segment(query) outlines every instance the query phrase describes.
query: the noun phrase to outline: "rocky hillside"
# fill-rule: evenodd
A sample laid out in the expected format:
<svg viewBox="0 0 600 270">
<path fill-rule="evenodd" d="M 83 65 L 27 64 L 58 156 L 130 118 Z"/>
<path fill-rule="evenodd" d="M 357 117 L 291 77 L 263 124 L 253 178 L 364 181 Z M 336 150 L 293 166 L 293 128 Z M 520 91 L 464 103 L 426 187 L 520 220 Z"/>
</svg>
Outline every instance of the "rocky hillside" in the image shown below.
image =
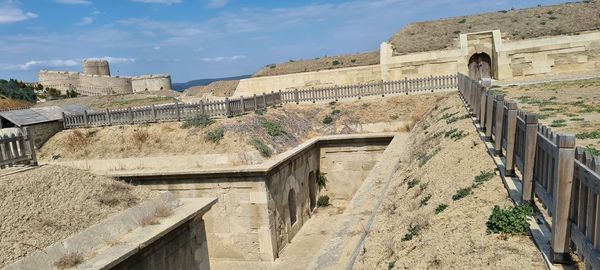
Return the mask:
<svg viewBox="0 0 600 270">
<path fill-rule="evenodd" d="M 574 3 L 569 2 L 564 4 L 515 10 L 503 10 L 495 12 L 469 16 L 464 16 L 432 21 L 413 23 L 404 28 L 390 39 L 396 53 L 402 54 L 450 48 L 458 47 L 458 37 L 460 33 L 475 32 L 500 29 L 503 34 L 503 38 L 511 40 L 517 40 L 547 36 L 578 33 L 585 31 L 600 29 L 600 3 L 596 1 L 583 1 Z"/>
</svg>

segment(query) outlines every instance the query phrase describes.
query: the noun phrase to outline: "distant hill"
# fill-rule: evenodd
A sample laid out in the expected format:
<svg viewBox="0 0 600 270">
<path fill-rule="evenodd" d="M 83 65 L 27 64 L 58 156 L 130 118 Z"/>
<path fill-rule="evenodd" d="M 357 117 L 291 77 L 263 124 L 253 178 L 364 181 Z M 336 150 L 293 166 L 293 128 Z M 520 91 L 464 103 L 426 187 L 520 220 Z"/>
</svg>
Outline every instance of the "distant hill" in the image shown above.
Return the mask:
<svg viewBox="0 0 600 270">
<path fill-rule="evenodd" d="M 250 78 L 253 75 L 241 75 L 243 76 L 228 77 L 222 78 L 206 79 L 202 79 L 194 80 L 184 83 L 173 83 L 172 86 L 175 91 L 182 92 L 186 89 L 196 86 L 206 86 L 212 83 L 212 82 L 219 81 L 238 80 Z"/>
</svg>

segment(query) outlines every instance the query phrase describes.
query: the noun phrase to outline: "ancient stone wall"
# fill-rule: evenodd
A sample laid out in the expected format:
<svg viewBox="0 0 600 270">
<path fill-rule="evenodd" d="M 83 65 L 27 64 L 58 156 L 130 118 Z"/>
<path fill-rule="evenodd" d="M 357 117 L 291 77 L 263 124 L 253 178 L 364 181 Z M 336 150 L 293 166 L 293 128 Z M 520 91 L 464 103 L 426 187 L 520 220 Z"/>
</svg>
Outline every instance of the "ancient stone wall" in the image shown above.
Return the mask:
<svg viewBox="0 0 600 270">
<path fill-rule="evenodd" d="M 38 149 L 53 136 L 57 133 L 63 130 L 63 126 L 62 122 L 58 121 L 48 122 L 29 126 L 31 132 L 33 136 L 34 142 L 35 147 Z"/>
<path fill-rule="evenodd" d="M 110 76 L 110 72 L 109 63 L 107 60 L 85 60 L 83 63 L 83 72 L 84 74 L 93 75 Z"/>
<path fill-rule="evenodd" d="M 132 89 L 134 93 L 137 92 L 149 91 L 170 90 L 171 88 L 171 77 L 168 75 L 146 75 L 144 76 L 132 77 Z"/>
</svg>

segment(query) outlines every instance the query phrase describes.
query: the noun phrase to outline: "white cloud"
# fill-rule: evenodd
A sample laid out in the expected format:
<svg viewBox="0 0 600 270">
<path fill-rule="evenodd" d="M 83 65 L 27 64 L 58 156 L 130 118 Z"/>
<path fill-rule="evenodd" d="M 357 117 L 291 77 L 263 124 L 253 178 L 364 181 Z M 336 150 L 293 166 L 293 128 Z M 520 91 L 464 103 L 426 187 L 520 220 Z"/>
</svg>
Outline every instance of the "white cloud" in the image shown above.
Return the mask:
<svg viewBox="0 0 600 270">
<path fill-rule="evenodd" d="M 133 2 L 143 3 L 158 4 L 166 4 L 168 5 L 180 3 L 183 2 L 180 0 L 130 0 Z"/>
<path fill-rule="evenodd" d="M 155 50 L 159 50 L 162 48 L 159 46 L 154 46 L 153 49 Z"/>
<path fill-rule="evenodd" d="M 88 0 L 56 0 L 57 3 L 64 4 L 70 4 L 83 5 L 87 5 L 92 4 L 92 2 Z"/>
<path fill-rule="evenodd" d="M 35 67 L 48 68 L 54 68 L 82 66 L 83 58 L 75 58 L 73 59 L 65 59 L 43 60 L 32 60 L 22 64 L 0 64 L 0 70 L 9 71 L 23 71 L 30 70 Z M 86 58 L 92 60 L 106 60 L 112 64 L 119 63 L 128 63 L 135 62 L 135 58 L 123 58 L 106 56 L 104 57 L 100 57 Z"/>
<path fill-rule="evenodd" d="M 14 5 L 12 1 L 8 1 L 4 3 L 0 3 L 0 24 L 4 24 L 13 23 L 29 19 L 34 19 L 38 17 L 38 15 L 34 13 L 30 12 L 26 12 Z"/>
<path fill-rule="evenodd" d="M 208 0 L 207 7 L 214 8 L 222 7 L 228 4 L 229 0 Z"/>
<path fill-rule="evenodd" d="M 77 23 L 75 24 L 80 26 L 92 24 L 94 22 L 94 18 L 90 17 L 84 17 Z"/>
<path fill-rule="evenodd" d="M 246 58 L 246 56 L 242 55 L 235 55 L 231 56 L 223 56 L 208 58 L 202 58 L 202 61 L 207 62 L 215 62 L 232 61 L 241 60 Z"/>
</svg>

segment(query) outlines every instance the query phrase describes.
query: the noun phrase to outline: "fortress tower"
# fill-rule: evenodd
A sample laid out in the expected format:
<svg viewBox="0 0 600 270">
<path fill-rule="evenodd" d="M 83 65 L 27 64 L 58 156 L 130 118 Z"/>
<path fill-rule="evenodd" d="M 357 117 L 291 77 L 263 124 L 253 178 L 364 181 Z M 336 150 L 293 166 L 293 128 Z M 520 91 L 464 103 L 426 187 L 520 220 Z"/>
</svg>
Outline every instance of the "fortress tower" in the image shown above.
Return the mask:
<svg viewBox="0 0 600 270">
<path fill-rule="evenodd" d="M 110 76 L 110 72 L 109 63 L 107 60 L 95 60 L 87 59 L 89 60 L 84 60 L 83 65 L 83 73 L 89 75 L 103 75 Z"/>
</svg>

